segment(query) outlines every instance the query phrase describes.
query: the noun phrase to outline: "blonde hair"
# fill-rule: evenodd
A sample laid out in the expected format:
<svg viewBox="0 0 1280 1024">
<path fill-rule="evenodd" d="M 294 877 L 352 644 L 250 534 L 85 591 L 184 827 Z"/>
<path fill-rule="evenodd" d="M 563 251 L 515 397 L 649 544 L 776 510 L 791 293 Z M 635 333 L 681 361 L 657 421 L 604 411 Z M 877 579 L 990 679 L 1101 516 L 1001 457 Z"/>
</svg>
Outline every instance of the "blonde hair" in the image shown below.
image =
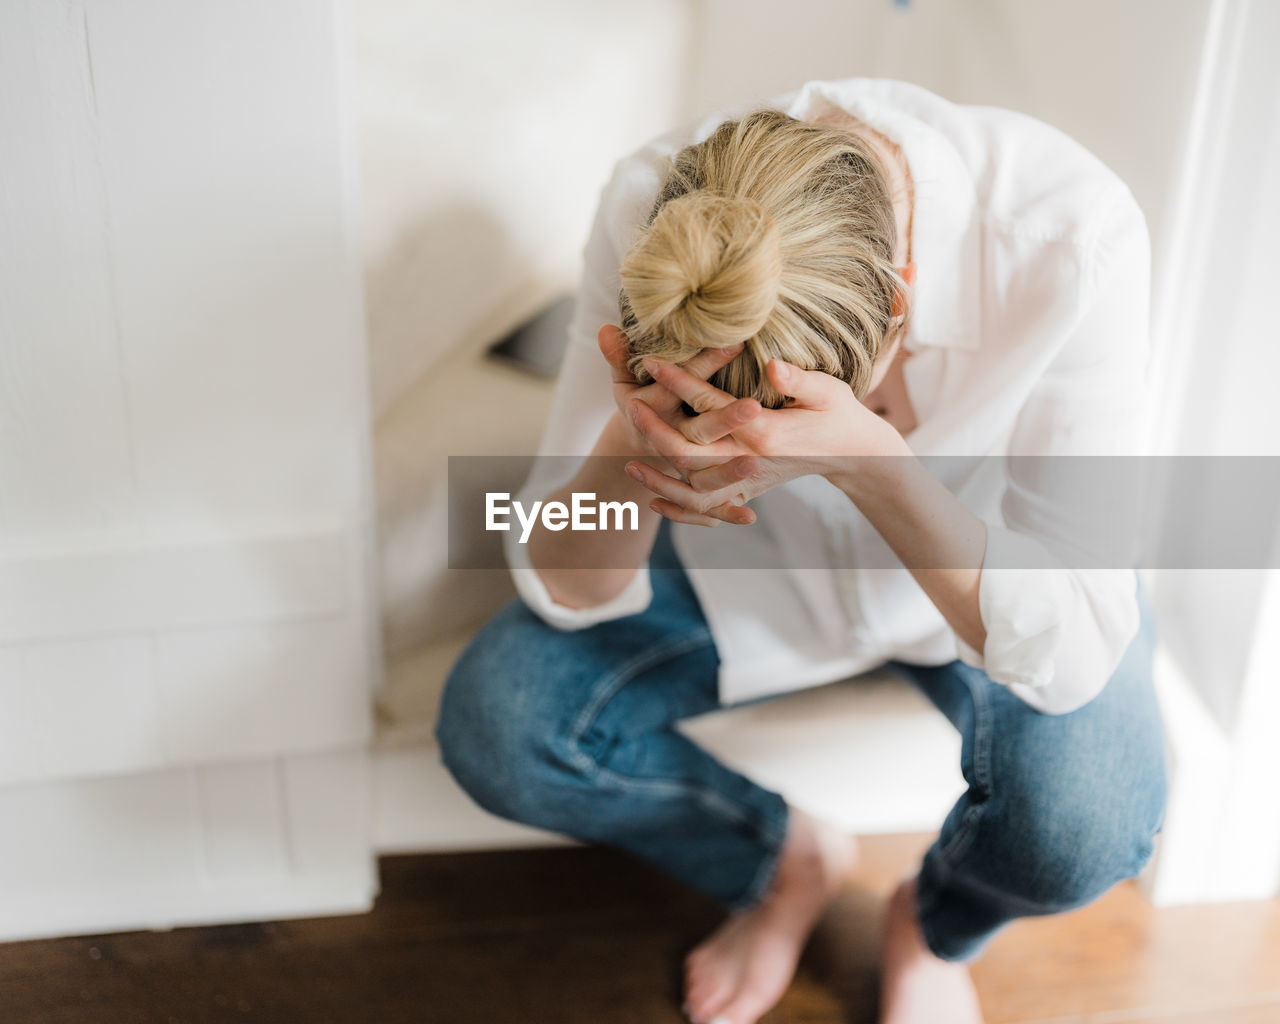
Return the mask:
<svg viewBox="0 0 1280 1024">
<path fill-rule="evenodd" d="M 786 401 L 769 383 L 763 370 L 773 356 L 807 369 L 823 370 L 849 383 L 859 399 L 867 392 L 877 354 L 905 324 L 907 314 L 894 318 L 894 295 L 909 297 L 909 288 L 895 267 L 896 223 L 886 175 L 870 146 L 854 133 L 801 121 L 775 110 L 761 110 L 722 125 L 709 137 L 676 153 L 648 221 L 623 260 L 620 314 L 631 347 L 630 370 L 643 384 L 652 380 L 640 361 L 647 354 L 680 364 L 703 349 L 745 342 L 744 351 L 711 379 L 715 385 L 739 397 L 754 396 L 766 407 L 778 408 Z"/>
</svg>

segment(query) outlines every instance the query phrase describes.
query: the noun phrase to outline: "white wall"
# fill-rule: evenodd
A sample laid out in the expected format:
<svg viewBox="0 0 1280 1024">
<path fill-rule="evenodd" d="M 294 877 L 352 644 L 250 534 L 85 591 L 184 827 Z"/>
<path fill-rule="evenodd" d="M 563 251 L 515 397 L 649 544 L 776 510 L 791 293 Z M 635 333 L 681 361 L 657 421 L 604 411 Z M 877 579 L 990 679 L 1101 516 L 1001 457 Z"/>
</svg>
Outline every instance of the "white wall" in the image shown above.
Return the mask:
<svg viewBox="0 0 1280 1024">
<path fill-rule="evenodd" d="M 912 0 L 902 7 L 888 0 L 792 0 L 783 6 L 767 0 L 701 0 L 692 77 L 685 109 L 704 112 L 785 91 L 811 79 L 865 76 L 907 79 L 957 102 L 1006 107 L 1036 116 L 1072 135 L 1096 153 L 1129 183 L 1151 221 L 1153 244 L 1159 248 L 1174 154 L 1192 98 L 1194 68 L 1211 0 L 1084 0 L 1065 4 L 1050 0 Z"/>
<path fill-rule="evenodd" d="M 305 0 L 176 5 L 159 0 L 14 0 L 0 9 L 0 601 L 0 936 L 185 920 L 368 904 L 374 879 L 367 844 L 361 845 L 363 747 L 371 732 L 370 691 L 381 669 L 372 609 L 368 417 L 354 207 L 354 167 L 334 10 Z"/>
<path fill-rule="evenodd" d="M 543 383 L 480 360 L 484 346 L 578 283 L 580 258 L 600 191 L 616 159 L 675 121 L 688 72 L 689 5 L 681 0 L 627 6 L 560 0 L 528 4 L 507 0 L 448 5 L 417 0 L 368 0 L 353 6 L 359 86 L 364 252 L 370 362 L 375 410 L 383 622 L 387 647 L 394 654 L 444 640 L 453 645 L 512 594 L 507 574 L 448 570 L 445 547 L 447 455 L 530 452 L 536 445 L 549 395 Z"/>
<path fill-rule="evenodd" d="M 365 258 L 374 411 L 381 415 L 442 355 L 462 345 L 494 340 L 555 296 L 576 286 L 579 258 L 600 189 L 616 159 L 672 123 L 687 74 L 688 5 L 680 0 L 617 5 L 578 0 L 485 0 L 467 4 L 396 0 L 368 0 L 353 6 L 359 73 Z"/>
</svg>

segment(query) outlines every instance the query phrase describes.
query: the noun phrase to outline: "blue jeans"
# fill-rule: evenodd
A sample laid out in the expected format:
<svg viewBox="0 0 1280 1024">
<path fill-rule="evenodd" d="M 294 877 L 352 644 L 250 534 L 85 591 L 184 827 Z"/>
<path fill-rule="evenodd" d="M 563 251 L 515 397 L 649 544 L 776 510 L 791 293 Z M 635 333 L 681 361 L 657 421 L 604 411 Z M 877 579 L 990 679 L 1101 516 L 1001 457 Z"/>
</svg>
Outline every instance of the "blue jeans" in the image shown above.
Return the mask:
<svg viewBox="0 0 1280 1024">
<path fill-rule="evenodd" d="M 664 527 L 651 557 L 654 600 L 644 612 L 571 633 L 550 628 L 515 599 L 487 623 L 462 654 L 446 683 L 436 733 L 446 768 L 479 805 L 503 817 L 629 852 L 734 910 L 753 906 L 768 889 L 786 833 L 789 809 L 783 798 L 724 765 L 672 727 L 675 721 L 718 708 L 717 654 L 708 626 Z M 1164 818 L 1166 763 L 1162 726 L 1151 680 L 1152 622 L 1144 601 L 1142 628 L 1100 696 L 1068 715 L 1050 716 L 1035 711 L 980 670 L 956 661 L 938 667 L 889 663 L 921 689 L 962 734 L 961 766 L 967 789 L 944 820 L 917 876 L 917 912 L 928 947 L 943 960 L 971 960 L 998 929 L 1018 917 L 1055 913 L 1084 905 L 1145 866 Z"/>
</svg>

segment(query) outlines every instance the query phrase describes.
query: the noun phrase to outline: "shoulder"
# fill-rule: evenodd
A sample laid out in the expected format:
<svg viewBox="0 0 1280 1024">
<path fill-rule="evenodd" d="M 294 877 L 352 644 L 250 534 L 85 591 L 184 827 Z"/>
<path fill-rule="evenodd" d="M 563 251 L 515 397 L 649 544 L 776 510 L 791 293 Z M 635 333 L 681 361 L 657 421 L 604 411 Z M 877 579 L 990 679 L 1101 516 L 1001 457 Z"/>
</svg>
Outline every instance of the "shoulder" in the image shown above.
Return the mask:
<svg viewBox="0 0 1280 1024">
<path fill-rule="evenodd" d="M 944 130 L 972 175 L 976 215 L 980 228 L 987 288 L 1003 292 L 1002 305 L 1019 306 L 1018 296 L 1046 304 L 1050 292 L 1063 315 L 1080 317 L 1107 291 L 1109 280 L 1135 281 L 1149 277 L 1151 256 L 1148 225 L 1143 211 L 1126 182 L 1100 157 L 1064 131 L 1028 114 L 998 107 L 954 105 Z M 1130 289 L 1133 302 L 1148 302 L 1144 287 Z"/>
<path fill-rule="evenodd" d="M 1124 180 L 1096 154 L 1066 132 L 1034 116 L 1011 109 L 954 102 L 917 84 L 889 78 L 851 78 L 810 82 L 769 102 L 800 116 L 825 101 L 860 116 L 871 117 L 913 139 L 915 151 L 925 157 L 925 173 L 947 173 L 967 178 L 962 187 L 945 189 L 948 195 L 971 195 L 977 216 L 988 233 L 1017 235 L 1025 241 L 1061 242 L 1086 248 L 1107 245 L 1108 236 L 1146 228 L 1142 212 Z"/>
<path fill-rule="evenodd" d="M 1144 215 L 1124 180 L 1098 156 L 1061 129 L 1029 115 L 1012 110 L 983 106 L 958 106 L 953 137 L 972 170 L 976 193 L 987 230 L 997 233 L 1071 243 L 1089 252 L 1105 244 L 1117 229 L 1130 229 L 1140 222 L 1145 233 Z"/>
</svg>

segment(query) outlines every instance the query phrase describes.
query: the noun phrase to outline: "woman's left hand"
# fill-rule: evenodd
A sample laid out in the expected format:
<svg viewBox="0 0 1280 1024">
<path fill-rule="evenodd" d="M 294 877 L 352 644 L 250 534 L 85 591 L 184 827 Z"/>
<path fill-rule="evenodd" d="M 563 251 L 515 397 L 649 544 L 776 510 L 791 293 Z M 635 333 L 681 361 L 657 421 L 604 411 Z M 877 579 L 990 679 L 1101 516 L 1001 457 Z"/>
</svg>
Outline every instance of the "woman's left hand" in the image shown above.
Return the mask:
<svg viewBox="0 0 1280 1024">
<path fill-rule="evenodd" d="M 806 474 L 847 473 L 861 457 L 910 453 L 897 430 L 858 401 L 848 384 L 824 372 L 807 371 L 774 358 L 765 369 L 775 389 L 790 398 L 782 409 L 763 409 L 720 441 L 716 449 L 723 454 L 729 440 L 729 452 L 710 459 L 706 445 L 698 442 L 697 415 L 670 425 L 641 399 L 632 399 L 627 408 L 635 427 L 662 456 L 682 473 L 685 479 L 673 478 L 639 461 L 627 463 L 626 470 L 657 496 L 649 507 L 673 521 L 713 526 L 722 521 L 741 524 L 753 522 L 756 514 L 741 506 L 772 487 Z M 725 407 L 737 399 L 675 365 L 648 358 L 644 364 L 656 381 L 700 414 Z"/>
</svg>

